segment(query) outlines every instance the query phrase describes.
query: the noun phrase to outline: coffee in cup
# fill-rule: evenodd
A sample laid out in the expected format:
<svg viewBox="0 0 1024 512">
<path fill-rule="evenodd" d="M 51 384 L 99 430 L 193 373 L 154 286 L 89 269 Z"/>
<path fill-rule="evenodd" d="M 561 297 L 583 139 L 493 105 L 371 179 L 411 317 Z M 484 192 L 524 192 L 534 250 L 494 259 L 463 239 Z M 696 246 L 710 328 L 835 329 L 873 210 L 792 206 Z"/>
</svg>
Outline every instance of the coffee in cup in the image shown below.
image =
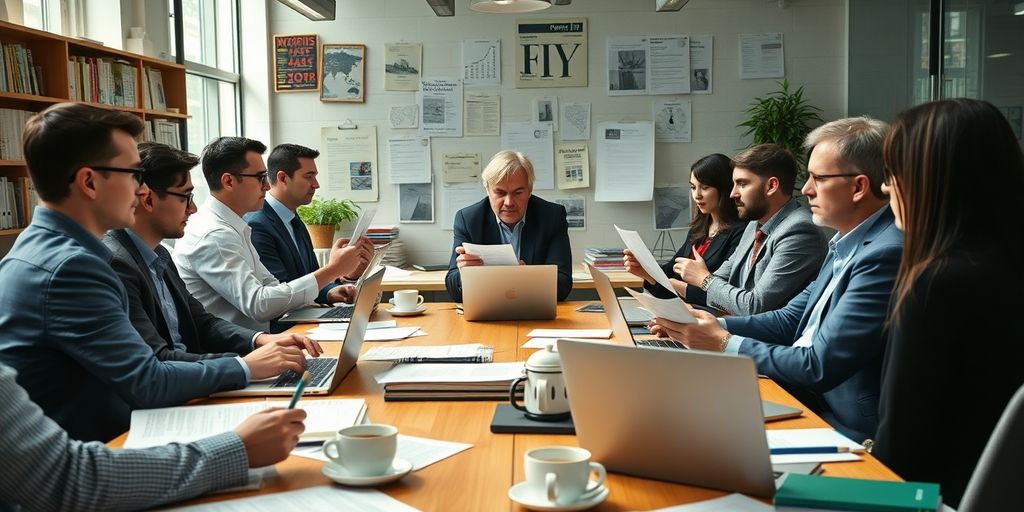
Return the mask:
<svg viewBox="0 0 1024 512">
<path fill-rule="evenodd" d="M 549 503 L 562 506 L 567 506 L 592 497 L 600 493 L 606 477 L 606 469 L 599 463 L 590 461 L 591 453 L 582 448 L 563 446 L 550 446 L 529 450 L 525 455 L 525 471 L 527 484 L 533 489 L 537 496 L 545 497 Z M 597 473 L 598 477 L 596 481 L 589 481 L 590 473 Z"/>
<path fill-rule="evenodd" d="M 324 454 L 332 461 L 343 466 L 354 476 L 381 476 L 391 468 L 396 454 L 398 429 L 394 426 L 381 424 L 368 424 L 348 427 L 338 431 L 336 439 L 326 442 L 323 447 Z"/>
<path fill-rule="evenodd" d="M 419 306 L 423 304 L 424 300 L 423 296 L 419 294 L 419 291 L 414 289 L 407 289 L 403 290 L 397 290 L 393 292 L 393 298 L 389 300 L 395 310 L 402 311 L 414 311 L 419 308 Z"/>
</svg>

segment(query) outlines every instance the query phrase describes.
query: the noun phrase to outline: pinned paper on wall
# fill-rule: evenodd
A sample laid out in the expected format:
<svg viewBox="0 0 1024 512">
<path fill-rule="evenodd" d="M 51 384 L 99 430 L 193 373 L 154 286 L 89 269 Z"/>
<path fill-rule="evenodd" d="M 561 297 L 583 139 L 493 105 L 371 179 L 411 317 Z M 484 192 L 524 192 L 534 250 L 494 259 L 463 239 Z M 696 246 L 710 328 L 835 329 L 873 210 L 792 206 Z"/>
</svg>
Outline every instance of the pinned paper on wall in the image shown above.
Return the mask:
<svg viewBox="0 0 1024 512">
<path fill-rule="evenodd" d="M 354 128 L 328 127 L 321 128 L 321 147 L 326 158 L 327 182 L 327 190 L 332 196 L 345 198 L 357 202 L 372 202 L 378 200 L 378 176 L 376 127 L 371 125 Z"/>
</svg>

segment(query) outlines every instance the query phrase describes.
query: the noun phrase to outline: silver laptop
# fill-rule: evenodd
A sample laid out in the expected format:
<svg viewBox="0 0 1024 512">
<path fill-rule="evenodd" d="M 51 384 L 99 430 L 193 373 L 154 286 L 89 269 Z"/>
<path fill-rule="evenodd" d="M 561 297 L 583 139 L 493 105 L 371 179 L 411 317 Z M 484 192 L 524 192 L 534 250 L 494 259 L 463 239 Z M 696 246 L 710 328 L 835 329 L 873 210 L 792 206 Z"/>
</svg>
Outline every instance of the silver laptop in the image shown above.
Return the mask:
<svg viewBox="0 0 1024 512">
<path fill-rule="evenodd" d="M 594 458 L 609 470 L 644 477 L 771 498 L 775 490 L 774 478 L 764 426 L 755 365 L 750 358 L 693 351 L 668 351 L 572 340 L 559 340 L 558 346 L 579 445 L 592 452 Z"/>
<path fill-rule="evenodd" d="M 616 297 L 626 322 L 630 327 L 639 326 L 646 326 L 654 317 L 650 312 L 642 308 L 638 300 L 632 297 Z"/>
<path fill-rule="evenodd" d="M 539 320 L 554 319 L 556 315 L 557 295 L 557 265 L 517 265 L 515 266 L 467 266 L 460 270 L 463 292 L 463 307 L 465 319 L 469 321 L 514 320 Z"/>
<path fill-rule="evenodd" d="M 277 321 L 289 323 L 326 323 L 349 322 L 353 312 L 353 304 L 342 304 L 332 307 L 312 306 L 300 308 L 285 314 Z M 357 290 L 362 286 L 366 279 L 380 268 L 380 264 L 390 246 L 388 243 L 376 249 L 367 266 L 362 274 L 355 283 Z"/>
<path fill-rule="evenodd" d="M 304 389 L 303 395 L 325 395 L 331 393 L 355 366 L 363 343 L 369 320 L 379 292 L 385 269 L 381 268 L 364 281 L 363 285 L 359 287 L 353 308 L 354 312 L 344 336 L 339 357 L 322 356 L 317 358 L 306 358 L 307 369 L 311 374 L 311 378 Z M 261 396 L 291 395 L 296 389 L 300 376 L 294 372 L 289 370 L 274 378 L 251 383 L 243 389 L 214 393 L 212 397 Z"/>
</svg>

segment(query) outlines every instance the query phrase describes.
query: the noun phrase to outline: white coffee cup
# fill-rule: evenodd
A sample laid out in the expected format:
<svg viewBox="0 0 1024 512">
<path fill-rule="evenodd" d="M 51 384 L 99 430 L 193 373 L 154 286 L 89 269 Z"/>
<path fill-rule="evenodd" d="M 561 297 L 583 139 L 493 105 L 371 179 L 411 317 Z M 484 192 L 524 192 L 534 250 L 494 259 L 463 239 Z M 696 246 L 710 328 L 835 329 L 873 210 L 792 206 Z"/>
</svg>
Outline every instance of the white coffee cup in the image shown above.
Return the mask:
<svg viewBox="0 0 1024 512">
<path fill-rule="evenodd" d="M 538 496 L 545 496 L 549 503 L 566 506 L 591 498 L 600 492 L 606 477 L 606 469 L 599 463 L 590 461 L 591 454 L 587 449 L 564 446 L 550 446 L 529 450 L 525 455 L 525 466 L 526 481 Z M 598 479 L 592 483 L 588 480 L 592 472 L 597 472 Z"/>
<path fill-rule="evenodd" d="M 389 300 L 389 303 L 393 305 L 394 309 L 401 311 L 415 311 L 424 301 L 423 296 L 419 294 L 419 291 L 414 289 L 407 289 L 405 290 L 397 290 L 393 292 L 393 298 Z"/>
<path fill-rule="evenodd" d="M 338 431 L 336 439 L 328 441 L 324 444 L 323 449 L 324 454 L 335 463 L 342 465 L 354 476 L 374 476 L 383 475 L 391 467 L 396 454 L 398 429 L 394 426 L 381 424 L 368 424 L 348 427 Z"/>
</svg>

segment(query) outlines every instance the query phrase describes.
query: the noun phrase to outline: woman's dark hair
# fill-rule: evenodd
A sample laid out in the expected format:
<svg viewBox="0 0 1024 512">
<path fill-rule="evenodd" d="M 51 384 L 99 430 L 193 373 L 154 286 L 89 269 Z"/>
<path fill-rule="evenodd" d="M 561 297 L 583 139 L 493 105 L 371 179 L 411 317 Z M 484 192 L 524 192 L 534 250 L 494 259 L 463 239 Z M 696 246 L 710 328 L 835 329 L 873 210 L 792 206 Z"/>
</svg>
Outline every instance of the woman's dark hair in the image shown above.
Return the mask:
<svg viewBox="0 0 1024 512">
<path fill-rule="evenodd" d="M 691 168 L 691 172 L 698 182 L 712 187 L 717 190 L 720 221 L 719 229 L 721 230 L 739 221 L 736 204 L 730 196 L 733 184 L 732 180 L 733 162 L 728 156 L 716 153 L 704 157 L 695 162 Z M 687 239 L 693 244 L 698 243 L 708 236 L 712 220 L 711 215 L 703 213 L 694 206 Z"/>
</svg>

